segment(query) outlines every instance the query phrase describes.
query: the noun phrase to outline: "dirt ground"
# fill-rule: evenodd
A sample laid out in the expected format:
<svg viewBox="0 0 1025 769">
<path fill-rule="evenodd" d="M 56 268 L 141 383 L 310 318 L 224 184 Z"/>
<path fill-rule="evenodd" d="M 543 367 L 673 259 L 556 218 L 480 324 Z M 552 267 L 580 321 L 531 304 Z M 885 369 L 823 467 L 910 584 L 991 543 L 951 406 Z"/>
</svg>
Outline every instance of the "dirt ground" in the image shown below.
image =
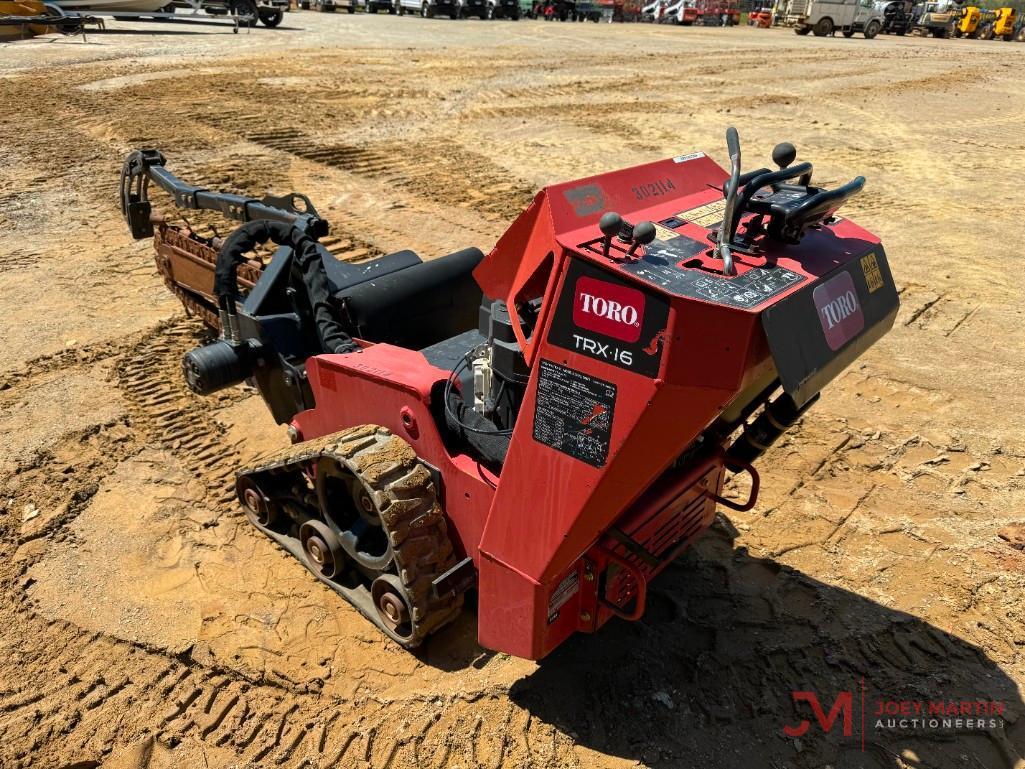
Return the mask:
<svg viewBox="0 0 1025 769">
<path fill-rule="evenodd" d="M 1025 518 L 1025 321 L 1018 189 L 1025 160 L 1025 45 L 990 41 L 800 38 L 790 31 L 421 19 L 292 13 L 278 30 L 111 24 L 108 33 L 0 45 L 0 751 L 1 767 L 624 767 L 1025 767 L 1025 554 L 1006 539 Z M 131 241 L 116 208 L 117 171 L 131 148 L 158 147 L 178 174 L 197 184 L 251 193 L 303 191 L 333 223 L 332 251 L 353 259 L 408 247 L 430 258 L 472 244 L 487 250 L 540 185 L 700 149 L 725 162 L 724 129 L 739 127 L 749 167 L 765 164 L 774 142 L 791 139 L 824 183 L 864 174 L 870 183 L 844 213 L 882 236 L 903 306 L 893 332 L 828 389 L 802 423 L 763 460 L 763 496 L 755 511 L 721 517 L 704 540 L 659 579 L 645 620 L 573 639 L 540 666 L 477 647 L 471 611 L 414 655 L 397 648 L 247 523 L 231 497 L 233 470 L 256 452 L 286 443 L 257 397 L 240 389 L 206 400 L 188 394 L 179 375 L 179 356 L 202 337 L 154 271 L 150 243 Z M 800 740 L 784 737 L 782 726 L 812 716 L 790 698 L 793 690 L 816 690 L 827 708 L 839 691 L 862 691 L 869 700 L 987 699 L 1006 703 L 1002 728 L 941 732 L 869 728 L 865 744 L 814 728 Z"/>
</svg>

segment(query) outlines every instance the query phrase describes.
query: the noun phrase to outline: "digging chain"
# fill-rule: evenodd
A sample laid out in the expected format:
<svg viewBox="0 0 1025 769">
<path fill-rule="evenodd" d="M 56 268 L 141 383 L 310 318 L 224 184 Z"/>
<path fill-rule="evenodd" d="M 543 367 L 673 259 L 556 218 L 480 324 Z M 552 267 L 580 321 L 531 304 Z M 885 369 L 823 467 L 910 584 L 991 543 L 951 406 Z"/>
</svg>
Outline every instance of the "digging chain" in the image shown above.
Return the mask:
<svg viewBox="0 0 1025 769">
<path fill-rule="evenodd" d="M 170 258 L 164 250 L 175 250 L 189 255 L 210 265 L 210 275 L 212 276 L 217 260 L 218 250 L 209 244 L 197 240 L 178 227 L 162 223 L 154 232 L 155 263 L 168 289 L 178 298 L 189 314 L 200 318 L 207 326 L 216 331 L 220 331 L 220 319 L 214 303 L 182 287 L 174 278 Z M 237 277 L 241 288 L 248 290 L 259 280 L 263 268 L 254 260 L 237 266 Z"/>
</svg>

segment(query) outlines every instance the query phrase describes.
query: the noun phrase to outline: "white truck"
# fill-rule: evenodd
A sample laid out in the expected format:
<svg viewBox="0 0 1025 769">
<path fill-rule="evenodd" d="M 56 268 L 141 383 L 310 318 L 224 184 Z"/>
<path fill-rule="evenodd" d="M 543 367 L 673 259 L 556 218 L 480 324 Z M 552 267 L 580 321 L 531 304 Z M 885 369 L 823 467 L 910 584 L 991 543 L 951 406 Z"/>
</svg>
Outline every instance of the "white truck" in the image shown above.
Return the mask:
<svg viewBox="0 0 1025 769">
<path fill-rule="evenodd" d="M 811 32 L 816 36 L 828 36 L 840 30 L 845 37 L 850 37 L 859 31 L 868 39 L 874 38 L 883 27 L 884 17 L 872 0 L 792 0 L 786 13 L 785 24 L 794 26 L 796 34 L 805 35 Z"/>
</svg>

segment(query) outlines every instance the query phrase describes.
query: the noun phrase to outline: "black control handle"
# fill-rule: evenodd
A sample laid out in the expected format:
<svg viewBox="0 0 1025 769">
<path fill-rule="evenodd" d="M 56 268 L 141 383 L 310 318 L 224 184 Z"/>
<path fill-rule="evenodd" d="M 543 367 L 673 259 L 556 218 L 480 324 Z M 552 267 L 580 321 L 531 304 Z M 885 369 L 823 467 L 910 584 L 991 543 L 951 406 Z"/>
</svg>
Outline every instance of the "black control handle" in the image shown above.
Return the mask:
<svg viewBox="0 0 1025 769">
<path fill-rule="evenodd" d="M 797 153 L 796 147 L 791 142 L 783 142 L 776 145 L 772 152 L 772 161 L 782 170 L 789 166 L 795 161 Z"/>
<path fill-rule="evenodd" d="M 651 243 L 655 238 L 657 233 L 654 224 L 649 221 L 642 221 L 633 227 L 633 241 L 627 253 L 627 257 L 632 257 L 639 246 Z"/>
</svg>

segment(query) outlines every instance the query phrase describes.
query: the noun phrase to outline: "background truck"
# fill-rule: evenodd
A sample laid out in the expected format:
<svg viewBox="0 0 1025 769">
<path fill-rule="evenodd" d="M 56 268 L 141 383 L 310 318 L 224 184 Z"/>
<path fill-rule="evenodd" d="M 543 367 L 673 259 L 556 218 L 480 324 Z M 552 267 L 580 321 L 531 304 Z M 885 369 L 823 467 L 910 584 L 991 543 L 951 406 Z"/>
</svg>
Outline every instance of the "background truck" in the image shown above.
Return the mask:
<svg viewBox="0 0 1025 769">
<path fill-rule="evenodd" d="M 520 0 L 487 0 L 487 6 L 485 18 L 519 20 L 521 13 L 521 9 Z"/>
<path fill-rule="evenodd" d="M 785 22 L 795 27 L 795 32 L 800 35 L 805 35 L 810 32 L 819 37 L 831 35 L 836 31 L 841 31 L 845 37 L 850 37 L 857 32 L 861 32 L 867 40 L 874 38 L 883 27 L 884 14 L 874 6 L 872 0 L 798 0 L 792 3 Z"/>
<path fill-rule="evenodd" d="M 883 13 L 883 24 L 881 32 L 888 34 L 905 35 L 913 29 L 914 21 L 914 5 L 912 0 L 891 0 L 887 2 L 878 2 L 875 7 Z"/>
</svg>

